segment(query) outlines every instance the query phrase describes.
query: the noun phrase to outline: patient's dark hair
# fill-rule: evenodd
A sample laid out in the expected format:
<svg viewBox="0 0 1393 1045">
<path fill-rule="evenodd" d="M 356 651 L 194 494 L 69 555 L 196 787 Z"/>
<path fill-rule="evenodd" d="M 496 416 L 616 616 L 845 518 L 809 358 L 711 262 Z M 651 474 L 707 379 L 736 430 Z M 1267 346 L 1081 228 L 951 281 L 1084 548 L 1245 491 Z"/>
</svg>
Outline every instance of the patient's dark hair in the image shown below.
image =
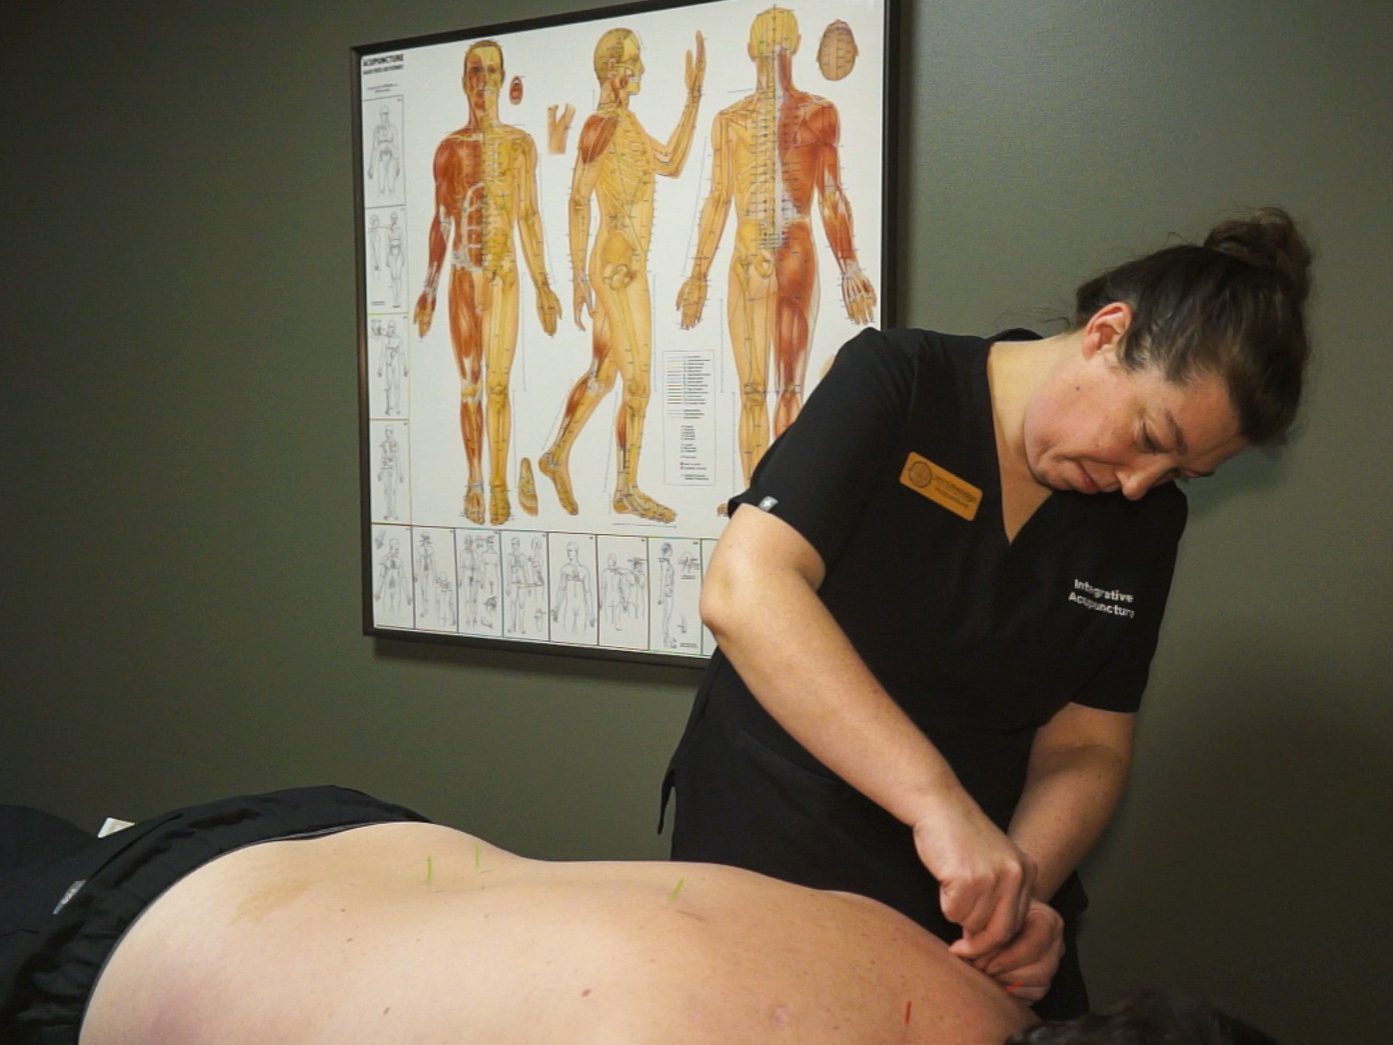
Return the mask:
<svg viewBox="0 0 1393 1045">
<path fill-rule="evenodd" d="M 1078 328 L 1107 303 L 1124 302 L 1134 310 L 1119 358 L 1128 369 L 1159 368 L 1168 380 L 1179 383 L 1210 372 L 1223 378 L 1246 440 L 1259 446 L 1280 443 L 1296 418 L 1309 351 L 1303 312 L 1310 285 L 1311 250 L 1289 214 L 1279 207 L 1265 207 L 1246 217 L 1216 224 L 1202 244 L 1178 244 L 1121 264 L 1077 288 L 1074 326 Z"/>
<path fill-rule="evenodd" d="M 1243 1021 L 1210 1006 L 1188 995 L 1150 990 L 1136 990 L 1125 994 L 1107 1008 L 1071 1021 L 1048 1021 L 1009 1038 L 1005 1045 L 1279 1045 L 1274 1039 Z"/>
</svg>

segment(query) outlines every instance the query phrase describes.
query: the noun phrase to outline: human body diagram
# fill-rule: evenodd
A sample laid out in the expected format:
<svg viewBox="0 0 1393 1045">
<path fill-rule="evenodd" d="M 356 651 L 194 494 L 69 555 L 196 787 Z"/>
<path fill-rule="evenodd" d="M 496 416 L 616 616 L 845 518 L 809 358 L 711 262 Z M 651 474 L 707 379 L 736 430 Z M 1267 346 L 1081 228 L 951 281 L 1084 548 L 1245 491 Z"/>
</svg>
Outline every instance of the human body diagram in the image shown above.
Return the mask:
<svg viewBox="0 0 1393 1045">
<path fill-rule="evenodd" d="M 376 374 L 382 383 L 383 405 L 384 413 L 389 416 L 400 416 L 404 415 L 403 389 L 409 372 L 405 345 L 394 318 L 377 327 L 377 339 L 379 346 L 379 358 Z"/>
<path fill-rule="evenodd" d="M 519 313 L 519 274 L 514 248 L 514 228 L 518 231 L 524 259 L 535 287 L 538 319 L 548 336 L 555 331 L 560 302 L 548 284 L 536 190 L 536 147 L 529 134 L 499 121 L 497 100 L 504 80 L 503 52 L 495 42 L 485 41 L 473 45 L 465 56 L 463 85 L 470 109 L 469 123 L 440 142 L 434 157 L 435 209 L 428 232 L 428 273 L 414 312 L 420 338 L 429 333 L 435 309 L 438 283 L 449 259 L 449 329 L 460 381 L 460 429 L 469 471 L 461 515 L 477 525 L 485 522 L 485 475 L 488 483 L 487 519 L 496 527 L 512 517 L 507 476 L 508 449 L 511 430 L 509 378 L 517 340 Z M 487 471 L 484 466 L 484 442 L 488 442 Z"/>
<path fill-rule="evenodd" d="M 381 224 L 379 214 L 374 213 L 369 216 L 366 234 L 372 278 L 379 278 L 381 272 L 383 256 L 385 252 L 385 245 L 383 239 L 383 228 Z"/>
<path fill-rule="evenodd" d="M 405 456 L 394 425 L 381 426 L 382 437 L 377 446 L 376 476 L 378 493 L 376 514 L 382 521 L 400 521 L 399 498 L 406 484 Z"/>
<path fill-rule="evenodd" d="M 648 567 L 651 543 L 660 537 L 600 536 L 595 543 L 595 560 L 599 566 L 597 584 L 598 640 L 601 645 L 614 648 L 643 650 L 649 647 L 649 606 L 647 592 Z"/>
<path fill-rule="evenodd" d="M 391 214 L 385 232 L 385 245 L 387 276 L 389 282 L 391 303 L 394 308 L 400 308 L 402 304 L 405 272 L 405 251 L 403 231 L 398 219 L 398 212 L 394 210 Z"/>
<path fill-rule="evenodd" d="M 859 265 L 853 241 L 852 211 L 840 181 L 840 117 L 833 103 L 795 88 L 792 63 L 800 41 L 794 12 L 775 6 L 755 17 L 747 50 L 756 67 L 755 92 L 715 115 L 712 130 L 712 183 L 701 213 L 696 256 L 676 299 L 682 327 L 688 330 L 700 321 L 707 297 L 709 271 L 733 202 L 735 211 L 734 241 L 728 275 L 727 322 L 740 388 L 738 435 L 741 465 L 746 483 L 770 442 L 768 398 L 771 358 L 777 403 L 772 434 L 779 435 L 801 410 L 808 352 L 817 317 L 818 273 L 810 210 L 816 199 L 829 248 L 839 265 L 843 305 L 856 324 L 871 323 L 876 299 L 875 289 Z"/>
<path fill-rule="evenodd" d="M 419 533 L 414 563 L 418 614 L 428 617 L 432 616 L 432 601 L 437 587 L 435 581 L 438 571 L 435 547 L 432 534 L 428 532 Z"/>
<path fill-rule="evenodd" d="M 464 633 L 494 635 L 501 631 L 501 609 L 498 540 L 497 533 L 481 533 L 470 531 L 456 531 L 460 628 Z"/>
<path fill-rule="evenodd" d="M 506 565 L 505 618 L 504 634 L 509 637 L 535 639 L 548 638 L 547 561 L 546 547 L 541 535 L 533 535 L 525 548 L 517 535 L 510 538 Z"/>
<path fill-rule="evenodd" d="M 650 623 L 652 648 L 672 652 L 699 652 L 703 645 L 702 625 L 699 616 L 698 603 L 702 573 L 702 551 L 698 540 L 653 541 L 657 553 L 652 572 L 652 614 Z"/>
<path fill-rule="evenodd" d="M 691 146 L 705 69 L 704 38 L 697 32 L 694 52 L 686 53 L 686 104 L 667 143 L 651 138 L 630 108 L 630 98 L 640 90 L 644 69 L 637 36 L 627 28 L 606 31 L 596 46 L 594 63 L 601 90 L 600 105 L 581 130 L 571 189 L 569 233 L 575 322 L 583 330 L 587 314 L 592 321 L 592 359 L 568 395 L 559 433 L 538 461 L 539 470 L 552 481 L 564 511 L 574 516 L 579 510 L 570 479 L 569 460 L 572 445 L 599 403 L 620 379 L 622 400 L 616 426 L 616 479 L 612 502 L 613 511 L 659 522 L 672 522 L 675 512 L 642 491 L 637 481 L 651 384 L 652 344 L 651 296 L 647 271 L 654 213 L 655 175 L 679 176 Z M 590 237 L 593 197 L 600 213 L 593 244 Z"/>
<path fill-rule="evenodd" d="M 413 601 L 410 574 L 400 548 L 400 538 L 396 536 L 386 537 L 384 531 L 378 530 L 375 542 L 379 551 L 373 595 L 374 600 L 387 615 L 395 617 L 408 612 Z"/>
<path fill-rule="evenodd" d="M 566 638 L 572 639 L 593 638 L 593 630 L 596 623 L 596 598 L 591 567 L 581 561 L 580 550 L 576 540 L 567 540 L 564 560 L 558 571 L 554 588 L 554 601 L 552 609 L 552 619 Z"/>
<path fill-rule="evenodd" d="M 401 170 L 401 152 L 397 128 L 392 119 L 391 109 L 386 105 L 379 108 L 379 122 L 373 127 L 371 148 L 368 156 L 366 173 L 368 181 L 374 185 L 376 194 L 381 199 L 395 197 Z"/>
<path fill-rule="evenodd" d="M 598 597 L 605 624 L 612 631 L 619 632 L 624 630 L 626 623 L 641 619 L 645 608 L 642 599 L 644 592 L 643 559 L 639 558 L 629 558 L 622 561 L 612 553 L 607 556 L 605 567 L 602 571 Z"/>
<path fill-rule="evenodd" d="M 417 531 L 414 561 L 417 626 L 440 630 L 455 631 L 458 624 L 457 568 L 454 559 L 455 547 L 448 530 Z"/>
<path fill-rule="evenodd" d="M 379 207 L 369 216 L 366 232 L 366 271 L 371 309 L 377 313 L 402 311 L 406 293 L 407 249 L 405 231 L 405 209 L 399 206 Z"/>
</svg>

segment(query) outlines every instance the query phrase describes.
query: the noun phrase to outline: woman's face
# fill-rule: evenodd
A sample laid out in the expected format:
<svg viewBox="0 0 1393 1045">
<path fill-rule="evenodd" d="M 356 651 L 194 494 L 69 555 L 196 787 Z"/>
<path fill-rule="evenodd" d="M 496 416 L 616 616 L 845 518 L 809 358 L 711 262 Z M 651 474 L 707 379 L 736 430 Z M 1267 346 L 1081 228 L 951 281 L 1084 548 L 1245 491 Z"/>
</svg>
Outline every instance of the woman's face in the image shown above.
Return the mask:
<svg viewBox="0 0 1393 1045">
<path fill-rule="evenodd" d="M 1073 365 L 1059 372 L 1031 401 L 1025 417 L 1025 448 L 1028 467 L 1037 481 L 1053 489 L 1093 493 L 1119 491 L 1134 501 L 1156 485 L 1178 478 L 1206 477 L 1247 445 L 1222 379 L 1216 374 L 1201 374 L 1183 385 L 1171 383 L 1155 367 L 1131 372 L 1118 364 L 1113 348 L 1105 347 L 1083 355 Z"/>
</svg>

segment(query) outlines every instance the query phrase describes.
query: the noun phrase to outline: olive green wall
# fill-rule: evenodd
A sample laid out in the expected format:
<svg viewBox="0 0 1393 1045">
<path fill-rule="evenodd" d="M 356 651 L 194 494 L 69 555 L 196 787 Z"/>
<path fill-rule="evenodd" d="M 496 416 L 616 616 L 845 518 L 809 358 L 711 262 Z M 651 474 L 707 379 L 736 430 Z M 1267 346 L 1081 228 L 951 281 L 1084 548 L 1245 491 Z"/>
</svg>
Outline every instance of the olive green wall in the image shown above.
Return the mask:
<svg viewBox="0 0 1393 1045">
<path fill-rule="evenodd" d="M 479 0 L 310 3 L 67 2 L 7 10 L 0 51 L 4 260 L 3 358 L 4 504 L 0 801 L 38 803 L 88 823 L 109 812 L 131 817 L 232 791 L 334 780 L 380 793 L 532 855 L 659 857 L 653 829 L 657 780 L 685 716 L 693 679 L 688 671 L 377 641 L 360 636 L 349 46 L 490 21 L 497 6 Z M 1202 230 L 1235 206 L 1280 201 L 1306 222 L 1321 252 L 1311 324 L 1318 349 L 1304 435 L 1279 458 L 1252 454 L 1217 481 L 1191 485 L 1192 519 L 1143 719 L 1136 777 L 1119 822 L 1090 867 L 1095 905 L 1082 948 L 1099 998 L 1136 983 L 1190 985 L 1296 1041 L 1371 1041 L 1393 977 L 1389 945 L 1393 738 L 1389 524 L 1393 487 L 1381 465 L 1393 433 L 1381 402 L 1393 380 L 1385 327 L 1392 263 L 1393 7 L 1386 3 L 947 0 L 906 5 L 900 320 L 976 332 L 1066 309 L 1071 286 L 1102 264 Z M 518 0 L 508 13 L 520 18 L 567 9 L 559 0 Z"/>
</svg>

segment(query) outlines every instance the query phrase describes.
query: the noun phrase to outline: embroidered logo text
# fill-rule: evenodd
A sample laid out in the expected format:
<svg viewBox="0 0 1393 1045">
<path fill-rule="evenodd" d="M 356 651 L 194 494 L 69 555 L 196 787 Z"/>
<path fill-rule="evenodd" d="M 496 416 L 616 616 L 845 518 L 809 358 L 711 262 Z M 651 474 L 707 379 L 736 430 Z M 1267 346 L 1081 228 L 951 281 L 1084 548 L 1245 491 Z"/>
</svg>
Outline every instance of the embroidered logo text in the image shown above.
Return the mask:
<svg viewBox="0 0 1393 1045">
<path fill-rule="evenodd" d="M 1085 581 L 1076 578 L 1073 582 L 1073 587 L 1068 596 L 1068 601 L 1078 604 L 1093 611 L 1123 618 L 1134 618 L 1137 614 L 1131 606 L 1134 602 L 1134 595 L 1114 589 L 1104 589 Z"/>
</svg>

